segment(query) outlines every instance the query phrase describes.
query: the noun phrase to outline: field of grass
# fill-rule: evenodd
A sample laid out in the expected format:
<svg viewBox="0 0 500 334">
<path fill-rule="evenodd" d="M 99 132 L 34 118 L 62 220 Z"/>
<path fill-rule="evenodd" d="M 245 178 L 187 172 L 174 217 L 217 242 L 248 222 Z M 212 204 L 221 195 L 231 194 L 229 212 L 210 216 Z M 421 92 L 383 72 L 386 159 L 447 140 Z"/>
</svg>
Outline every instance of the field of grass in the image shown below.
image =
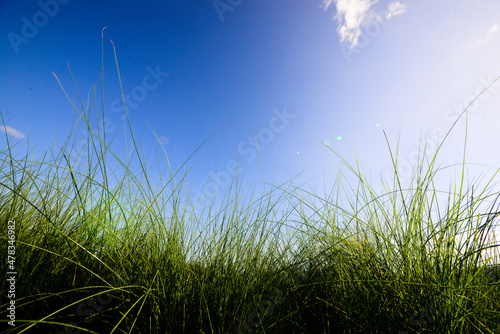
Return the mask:
<svg viewBox="0 0 500 334">
<path fill-rule="evenodd" d="M 395 167 L 394 181 L 383 194 L 377 194 L 357 168 L 344 164 L 360 181 L 355 185 L 338 184 L 337 194 L 321 197 L 294 185 L 292 177 L 286 184 L 273 185 L 263 197 L 244 191 L 237 176 L 219 205 L 216 201 L 195 203 L 184 185 L 188 174 L 168 169 L 161 171 L 160 183 L 150 182 L 150 169 L 158 165 L 147 164 L 136 137 L 128 158 L 121 158 L 110 149 L 110 139 L 100 129 L 92 130 L 94 93 L 87 104 L 75 109 L 82 118 L 63 145 L 53 147 L 40 159 L 29 149 L 24 154 L 8 140 L 0 152 L 0 198 L 1 254 L 13 254 L 15 262 L 2 261 L 1 310 L 2 333 L 380 333 L 500 333 L 500 274 L 491 263 L 500 263 L 498 244 L 489 245 L 491 233 L 498 224 L 500 193 L 490 193 L 487 185 L 481 189 L 461 181 L 449 195 L 446 203 L 438 202 L 438 191 L 434 186 L 437 152 L 427 161 L 423 155 L 410 187 L 402 187 Z M 13 271 L 17 272 L 15 279 L 15 327 L 8 325 L 10 278 Z M 354 189 L 350 203 L 341 203 L 339 193 Z M 88 132 L 89 143 L 79 149 L 77 145 L 81 132 Z M 168 158 L 159 144 L 158 161 Z M 486 248 L 494 258 L 484 258 Z"/>
</svg>

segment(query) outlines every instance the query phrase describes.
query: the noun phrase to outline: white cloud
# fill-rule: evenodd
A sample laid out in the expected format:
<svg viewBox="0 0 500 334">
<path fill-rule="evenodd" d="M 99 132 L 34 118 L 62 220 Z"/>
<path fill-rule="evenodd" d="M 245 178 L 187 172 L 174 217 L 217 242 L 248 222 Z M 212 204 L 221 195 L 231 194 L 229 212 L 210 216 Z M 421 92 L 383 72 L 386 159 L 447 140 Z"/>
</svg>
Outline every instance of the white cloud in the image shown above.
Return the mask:
<svg viewBox="0 0 500 334">
<path fill-rule="evenodd" d="M 347 41 L 352 47 L 355 47 L 358 43 L 359 36 L 361 35 L 361 27 L 369 22 L 370 18 L 373 14 L 371 8 L 378 0 L 369 1 L 371 0 L 336 0 L 337 15 L 336 17 L 339 22 L 338 33 L 339 33 L 341 42 Z"/>
<path fill-rule="evenodd" d="M 25 135 L 19 131 L 11 127 L 7 126 L 0 126 L 0 131 L 1 131 L 10 135 L 18 139 L 24 139 L 25 137 Z"/>
<path fill-rule="evenodd" d="M 389 14 L 386 14 L 385 19 L 390 19 L 393 17 L 403 14 L 405 11 L 405 7 L 406 5 L 398 1 L 397 1 L 390 4 L 389 3 L 388 10 Z"/>
<path fill-rule="evenodd" d="M 390 3 L 383 16 L 377 15 L 372 8 L 379 0 L 324 0 L 324 6 L 325 10 L 329 8 L 330 5 L 335 4 L 337 14 L 335 17 L 339 23 L 338 31 L 341 42 L 345 42 L 349 43 L 351 48 L 356 47 L 362 32 L 362 28 L 372 22 L 391 19 L 393 17 L 403 14 L 405 10 L 405 4 L 398 1 Z"/>
<path fill-rule="evenodd" d="M 479 44 L 483 44 L 489 41 L 493 35 L 500 31 L 500 27 L 499 24 L 496 24 L 492 26 L 486 37 L 478 41 Z"/>
</svg>

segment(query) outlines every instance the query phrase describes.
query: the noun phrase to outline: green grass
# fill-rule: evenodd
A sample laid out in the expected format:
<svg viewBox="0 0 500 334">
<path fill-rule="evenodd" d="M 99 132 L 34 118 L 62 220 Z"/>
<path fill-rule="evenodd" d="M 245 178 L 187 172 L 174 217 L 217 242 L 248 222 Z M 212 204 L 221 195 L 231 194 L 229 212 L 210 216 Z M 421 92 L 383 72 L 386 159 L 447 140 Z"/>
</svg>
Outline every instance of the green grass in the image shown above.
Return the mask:
<svg viewBox="0 0 500 334">
<path fill-rule="evenodd" d="M 498 245 L 489 246 L 488 236 L 498 223 L 500 193 L 488 193 L 493 177 L 481 189 L 465 183 L 465 173 L 443 204 L 441 191 L 435 188 L 437 150 L 429 160 L 423 153 L 411 184 L 404 188 L 395 167 L 393 185 L 387 185 L 383 194 L 379 194 L 369 185 L 359 166 L 343 165 L 360 181 L 355 185 L 348 184 L 341 169 L 338 173 L 337 192 L 329 196 L 319 196 L 294 184 L 294 178 L 285 184 L 270 185 L 263 197 L 242 189 L 240 176 L 235 177 L 226 194 L 211 202 L 193 203 L 185 185 L 189 170 L 171 170 L 166 152 L 158 144 L 156 162 L 149 165 L 129 122 L 128 129 L 134 144 L 127 157 L 122 159 L 110 147 L 114 138 L 90 127 L 99 113 L 94 89 L 86 103 L 74 108 L 79 118 L 65 143 L 53 147 L 40 159 L 29 149 L 23 154 L 8 140 L 0 152 L 0 194 L 1 254 L 7 254 L 9 221 L 15 221 L 16 313 L 16 327 L 7 326 L 8 299 L 1 299 L 1 321 L 6 333 L 396 333 L 500 333 L 500 277 L 489 271 L 491 262 L 499 263 Z M 169 170 L 155 170 L 161 176 L 158 185 L 148 175 L 166 160 Z M 6 296 L 9 287 L 6 274 L 1 284 L 2 297 Z M 78 140 L 85 131 L 90 141 L 79 149 Z M 483 252 L 487 247 L 496 254 L 488 263 Z M 9 272 L 6 261 L 1 262 L 2 273 Z M 348 203 L 342 203 L 343 194 L 350 195 Z M 397 167 L 397 153 L 390 153 Z M 466 168 L 464 153 L 463 174 Z"/>
</svg>

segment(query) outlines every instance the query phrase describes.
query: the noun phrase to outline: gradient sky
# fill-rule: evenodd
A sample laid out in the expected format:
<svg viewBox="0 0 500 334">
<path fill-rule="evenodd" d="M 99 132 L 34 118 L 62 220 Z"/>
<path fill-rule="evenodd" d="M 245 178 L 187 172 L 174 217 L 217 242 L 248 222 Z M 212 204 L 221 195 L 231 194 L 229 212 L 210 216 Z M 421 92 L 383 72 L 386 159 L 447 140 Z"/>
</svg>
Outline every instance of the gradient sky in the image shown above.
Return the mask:
<svg viewBox="0 0 500 334">
<path fill-rule="evenodd" d="M 13 140 L 39 142 L 42 150 L 50 144 L 55 132 L 57 140 L 63 142 L 73 122 L 73 109 L 52 73 L 56 74 L 72 98 L 76 93 L 67 65 L 71 67 L 81 93 L 85 98 L 93 83 L 97 83 L 101 67 L 101 32 L 104 27 L 104 104 L 109 135 L 116 135 L 116 149 L 124 148 L 122 117 L 124 113 L 111 40 L 115 43 L 124 92 L 128 95 L 128 112 L 137 134 L 143 133 L 144 150 L 151 151 L 155 139 L 147 124 L 154 128 L 174 165 L 178 167 L 213 131 L 217 130 L 196 155 L 195 174 L 190 184 L 198 189 L 209 171 L 230 170 L 238 154 L 247 182 L 272 181 L 275 170 L 278 183 L 288 179 L 285 169 L 293 176 L 302 171 L 301 180 L 319 191 L 333 187 L 339 160 L 325 145 L 355 164 L 357 155 L 361 165 L 375 184 L 393 173 L 384 130 L 393 149 L 399 140 L 401 177 L 410 181 L 408 170 L 418 150 L 420 135 L 428 135 L 429 143 L 444 135 L 467 104 L 500 75 L 500 2 L 487 0 L 405 1 L 349 0 L 256 0 L 156 1 L 2 0 L 0 4 L 0 109 L 5 117 L 7 131 Z M 500 85 L 500 80 L 470 108 L 467 161 L 483 164 L 482 171 L 500 167 Z M 443 166 L 462 161 L 465 122 L 461 122 L 443 147 Z M 255 155 L 255 134 L 261 149 L 260 159 Z M 224 192 L 224 181 L 209 180 Z M 444 176 L 443 187 L 450 186 L 449 176 Z"/>
</svg>

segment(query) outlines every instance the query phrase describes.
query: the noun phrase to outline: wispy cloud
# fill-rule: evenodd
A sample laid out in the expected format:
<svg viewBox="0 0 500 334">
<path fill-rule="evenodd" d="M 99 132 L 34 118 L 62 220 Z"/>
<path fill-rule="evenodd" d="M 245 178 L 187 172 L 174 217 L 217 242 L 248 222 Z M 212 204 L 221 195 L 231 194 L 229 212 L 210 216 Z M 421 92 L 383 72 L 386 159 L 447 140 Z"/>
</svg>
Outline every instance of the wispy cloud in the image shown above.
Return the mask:
<svg viewBox="0 0 500 334">
<path fill-rule="evenodd" d="M 500 27 L 499 24 L 494 24 L 496 25 L 493 25 L 485 38 L 479 40 L 478 42 L 479 44 L 483 44 L 489 41 L 492 37 L 494 35 L 499 31 L 500 31 Z"/>
<path fill-rule="evenodd" d="M 382 16 L 374 12 L 373 7 L 379 0 L 324 0 L 324 7 L 326 11 L 333 3 L 335 5 L 337 14 L 334 18 L 339 22 L 338 31 L 341 42 L 349 42 L 351 49 L 357 46 L 359 38 L 362 33 L 362 28 L 372 22 L 377 22 L 383 20 L 388 20 L 396 16 L 403 14 L 405 10 L 405 5 L 399 1 L 391 2 Z"/>
<path fill-rule="evenodd" d="M 21 132 L 11 127 L 7 126 L 0 126 L 0 131 L 1 131 L 10 135 L 18 139 L 24 139 L 26 136 Z"/>
<path fill-rule="evenodd" d="M 386 14 L 385 20 L 386 19 L 390 19 L 393 17 L 403 14 L 405 11 L 405 9 L 406 5 L 398 1 L 394 2 L 392 2 L 388 7 L 388 12 L 390 13 Z"/>
</svg>

